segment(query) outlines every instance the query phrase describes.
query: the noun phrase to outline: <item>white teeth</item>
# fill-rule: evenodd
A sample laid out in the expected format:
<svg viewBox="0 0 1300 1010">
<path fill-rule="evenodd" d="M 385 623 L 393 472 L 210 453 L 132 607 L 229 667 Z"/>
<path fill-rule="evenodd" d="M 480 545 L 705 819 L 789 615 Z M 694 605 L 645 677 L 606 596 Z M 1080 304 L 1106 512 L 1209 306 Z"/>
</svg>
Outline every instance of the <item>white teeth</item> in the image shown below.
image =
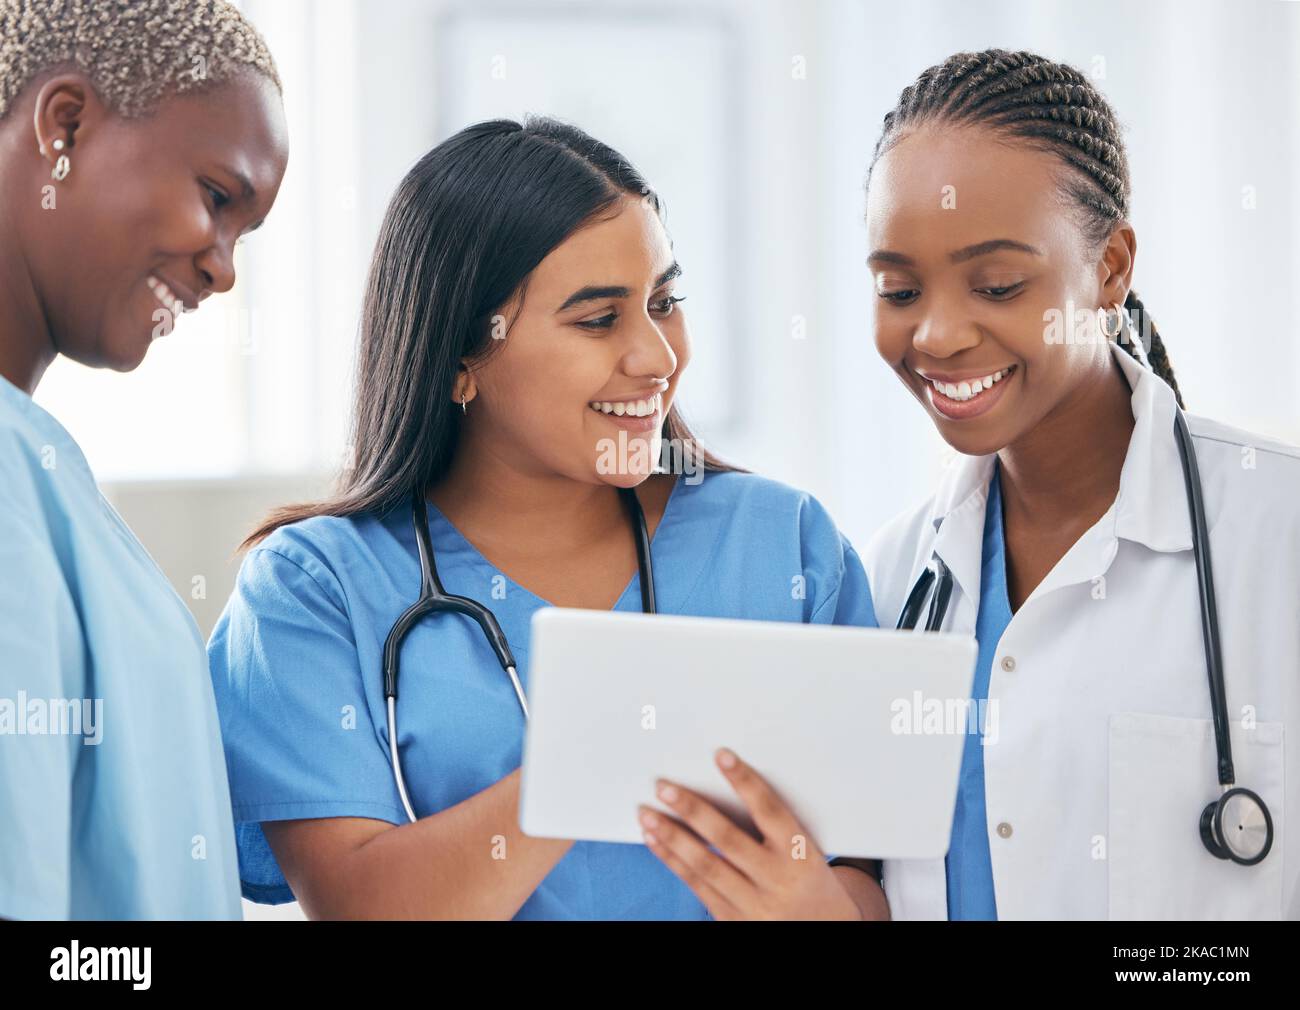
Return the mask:
<svg viewBox="0 0 1300 1010">
<path fill-rule="evenodd" d="M 147 279 L 147 283 L 151 290 L 162 305 L 176 318 L 184 312 L 184 303 L 172 293 L 170 289 L 165 283 L 151 275 Z"/>
<path fill-rule="evenodd" d="M 655 414 L 662 407 L 662 394 L 656 394 L 652 397 L 644 400 L 619 402 L 601 401 L 592 401 L 588 404 L 592 409 L 603 413 L 618 416 L 643 417 Z"/>
<path fill-rule="evenodd" d="M 983 377 L 958 383 L 947 383 L 931 380 L 935 389 L 950 399 L 961 401 L 968 400 L 980 394 L 991 387 L 1009 373 L 1010 369 L 998 371 Z"/>
</svg>

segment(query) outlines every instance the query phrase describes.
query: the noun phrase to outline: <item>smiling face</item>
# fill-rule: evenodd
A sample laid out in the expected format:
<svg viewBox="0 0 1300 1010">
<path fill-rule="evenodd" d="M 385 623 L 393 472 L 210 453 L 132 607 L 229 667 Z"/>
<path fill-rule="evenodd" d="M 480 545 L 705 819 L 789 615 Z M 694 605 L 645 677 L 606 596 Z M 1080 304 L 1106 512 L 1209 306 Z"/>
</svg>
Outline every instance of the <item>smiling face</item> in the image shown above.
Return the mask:
<svg viewBox="0 0 1300 1010">
<path fill-rule="evenodd" d="M 878 351 L 927 410 L 944 439 L 962 454 L 984 455 L 1012 445 L 1109 376 L 1113 364 L 1105 338 L 1093 329 L 1093 341 L 1048 342 L 1049 323 L 1061 317 L 1072 331 L 1076 312 L 1123 304 L 1132 267 L 1132 229 L 1123 223 L 1100 252 L 1089 244 L 1058 184 L 1064 165 L 1058 156 L 998 139 L 985 129 L 926 126 L 902 139 L 875 163 L 868 195 L 869 263 L 876 293 L 874 337 Z"/>
<path fill-rule="evenodd" d="M 37 164 L 37 185 L 53 185 L 54 208 L 28 211 L 28 256 L 56 351 L 82 363 L 127 371 L 139 365 L 155 336 L 169 334 L 180 311 L 192 310 L 211 293 L 229 291 L 236 281 L 232 250 L 241 236 L 259 225 L 275 201 L 289 155 L 282 103 L 275 85 L 260 75 L 246 72 L 205 90 L 165 99 L 154 115 L 128 120 L 110 113 L 78 74 L 58 78 L 42 87 L 34 105 L 38 136 L 47 156 Z M 71 172 L 63 182 L 52 183 L 48 176 L 53 140 L 70 137 Z"/>
<path fill-rule="evenodd" d="M 523 472 L 559 474 L 580 481 L 630 487 L 644 480 L 659 457 L 659 434 L 690 355 L 688 330 L 674 291 L 679 271 L 658 214 L 639 199 L 626 195 L 608 213 L 579 229 L 554 248 L 529 275 L 520 298 L 501 308 L 503 344 L 491 347 L 485 360 L 471 365 L 468 381 L 461 386 L 469 400 L 465 429 L 469 452 L 489 452 Z"/>
</svg>

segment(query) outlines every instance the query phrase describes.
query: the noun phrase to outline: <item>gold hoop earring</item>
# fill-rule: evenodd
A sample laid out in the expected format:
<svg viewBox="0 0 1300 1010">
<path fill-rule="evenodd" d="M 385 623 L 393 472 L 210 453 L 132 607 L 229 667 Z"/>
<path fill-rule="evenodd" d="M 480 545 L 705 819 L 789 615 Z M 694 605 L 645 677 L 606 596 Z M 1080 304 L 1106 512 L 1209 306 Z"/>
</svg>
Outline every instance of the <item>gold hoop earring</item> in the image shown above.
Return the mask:
<svg viewBox="0 0 1300 1010">
<path fill-rule="evenodd" d="M 65 153 L 60 153 L 51 174 L 52 179 L 58 182 L 65 180 L 70 173 L 71 165 L 69 156 Z M 66 145 L 62 139 L 55 139 L 52 145 L 56 152 L 63 152 Z"/>
</svg>

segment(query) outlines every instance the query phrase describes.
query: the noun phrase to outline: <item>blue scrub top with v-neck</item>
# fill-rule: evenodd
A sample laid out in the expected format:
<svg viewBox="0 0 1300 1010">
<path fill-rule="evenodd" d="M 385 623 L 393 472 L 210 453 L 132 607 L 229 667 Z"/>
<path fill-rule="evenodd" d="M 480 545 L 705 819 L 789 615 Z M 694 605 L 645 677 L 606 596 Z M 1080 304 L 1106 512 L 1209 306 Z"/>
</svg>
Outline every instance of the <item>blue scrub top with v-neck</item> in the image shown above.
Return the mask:
<svg viewBox="0 0 1300 1010">
<path fill-rule="evenodd" d="M 260 828 L 264 821 L 349 816 L 406 824 L 389 759 L 381 658 L 384 642 L 396 618 L 413 602 L 421 579 L 408 507 L 381 517 L 316 517 L 281 528 L 246 556 L 230 599 L 208 646 L 229 772 L 243 894 L 252 900 L 278 904 L 294 898 Z M 652 540 L 657 606 L 660 613 L 876 626 L 866 574 L 856 553 L 814 497 L 753 474 L 706 472 L 696 484 L 679 475 Z M 522 757 L 523 723 L 514 692 L 478 626 L 462 615 L 435 615 L 415 626 L 403 644 L 399 736 L 406 782 L 417 816 L 428 816 L 477 794 L 519 767 Z M 515 916 L 522 919 L 705 919 L 709 914 L 693 893 L 645 845 L 577 842 L 552 870 Z M 548 603 L 499 572 L 431 505 L 429 529 L 441 578 L 448 593 L 470 596 L 492 608 L 511 646 L 527 691 L 530 618 Z M 633 577 L 613 609 L 640 610 L 639 579 Z"/>
<path fill-rule="evenodd" d="M 979 652 L 971 696 L 979 714 L 978 733 L 966 734 L 949 852 L 945 858 L 949 920 L 997 920 L 997 915 L 987 823 L 983 753 L 984 717 L 993 658 L 1012 616 L 1008 597 L 999 468 L 995 460 L 988 491 L 983 534 L 981 582 L 976 631 Z"/>
</svg>

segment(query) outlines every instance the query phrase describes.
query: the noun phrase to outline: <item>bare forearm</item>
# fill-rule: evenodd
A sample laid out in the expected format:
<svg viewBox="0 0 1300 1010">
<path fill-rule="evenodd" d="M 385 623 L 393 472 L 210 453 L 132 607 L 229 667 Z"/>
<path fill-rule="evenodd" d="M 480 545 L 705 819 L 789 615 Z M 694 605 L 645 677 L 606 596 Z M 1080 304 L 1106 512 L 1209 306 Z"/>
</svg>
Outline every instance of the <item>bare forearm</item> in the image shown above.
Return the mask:
<svg viewBox="0 0 1300 1010">
<path fill-rule="evenodd" d="M 572 845 L 570 840 L 532 838 L 521 834 L 517 819 L 520 773 L 518 769 L 489 788 L 450 808 L 406 825 L 382 831 L 345 856 L 324 888 L 313 888 L 312 900 L 303 904 L 314 918 L 352 918 L 505 919 L 513 916 Z"/>
</svg>

